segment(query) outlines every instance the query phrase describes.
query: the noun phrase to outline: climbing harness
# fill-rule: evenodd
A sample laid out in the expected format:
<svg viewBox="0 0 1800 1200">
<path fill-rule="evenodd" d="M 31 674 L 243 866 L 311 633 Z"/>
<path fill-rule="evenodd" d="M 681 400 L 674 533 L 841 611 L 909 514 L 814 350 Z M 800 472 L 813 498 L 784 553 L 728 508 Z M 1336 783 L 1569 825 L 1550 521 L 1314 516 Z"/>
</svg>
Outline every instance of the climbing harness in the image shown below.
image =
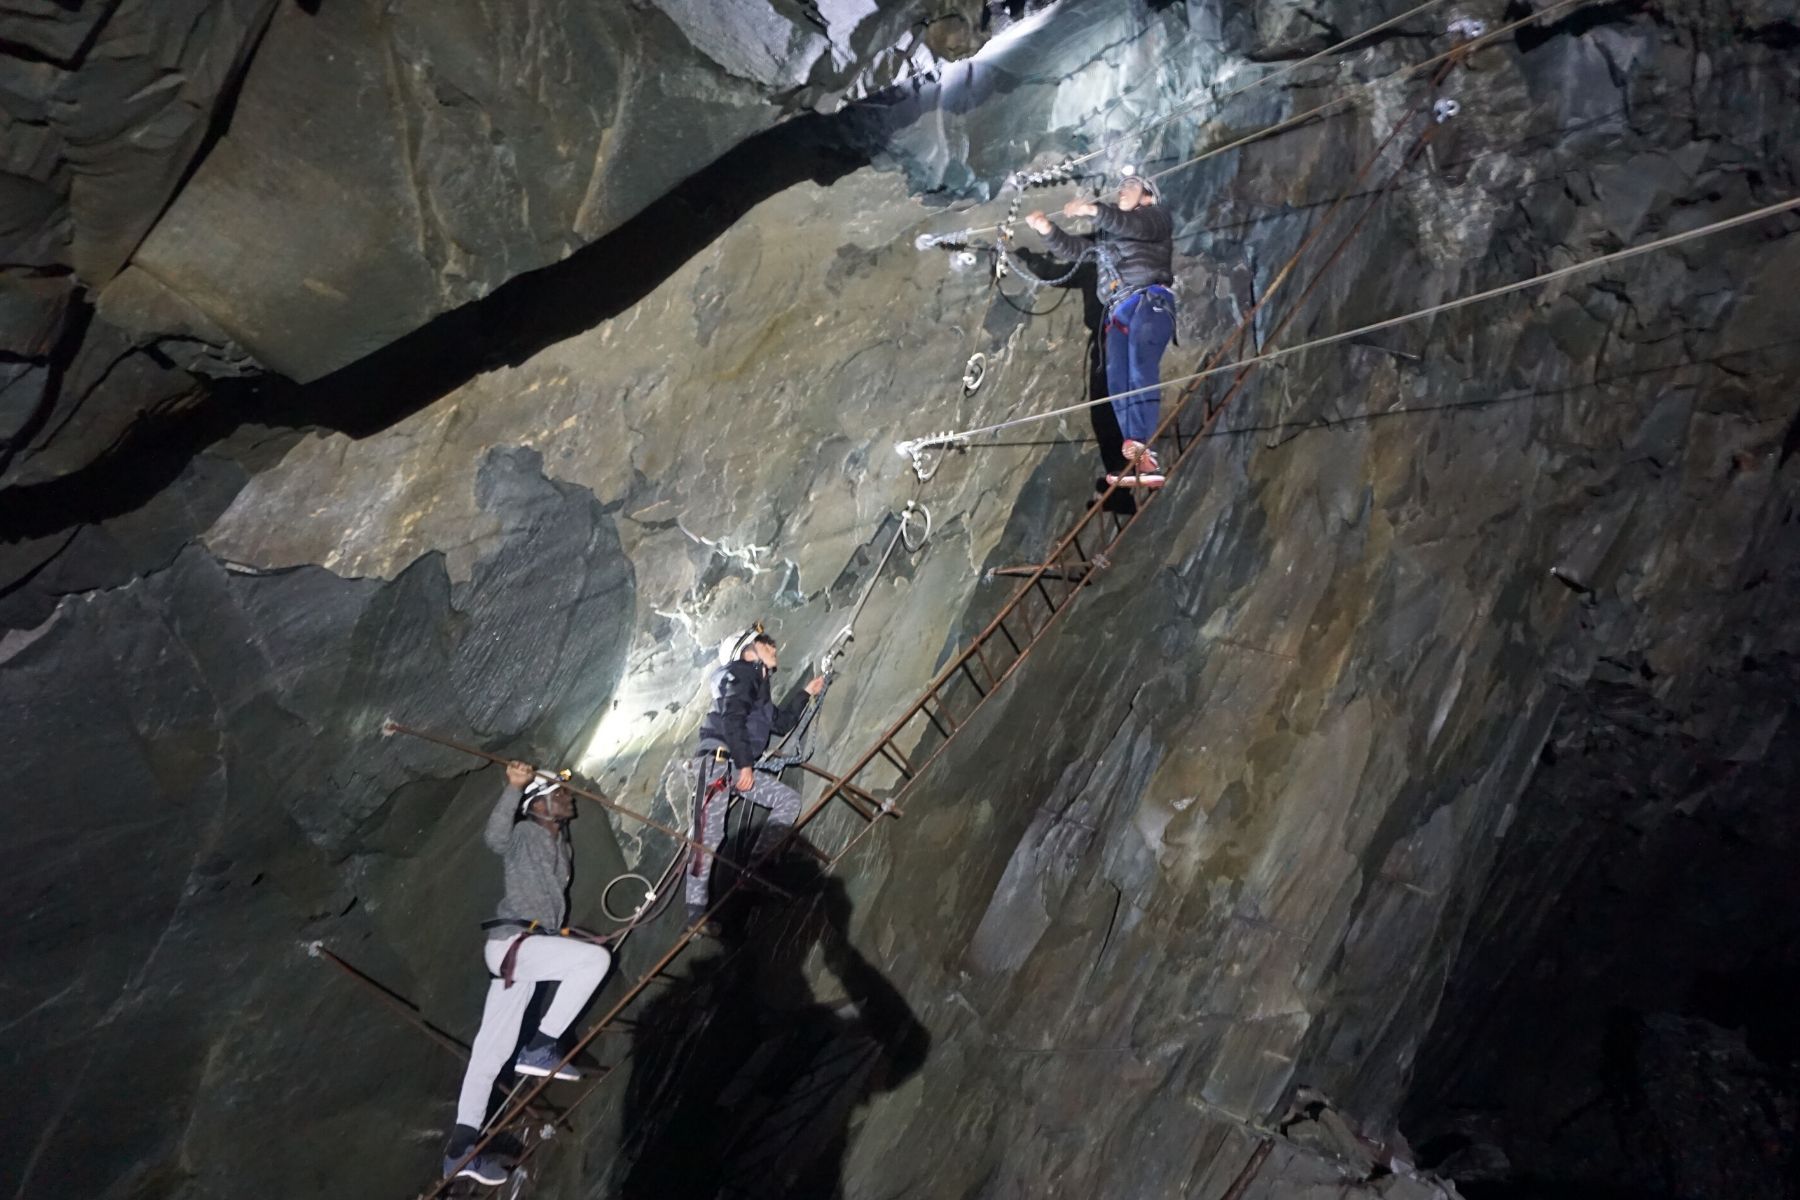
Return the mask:
<svg viewBox="0 0 1800 1200">
<path fill-rule="evenodd" d="M 497 929 L 515 928 L 519 931 L 510 941 L 502 959 L 499 976 L 507 990 L 514 986 L 517 956 L 524 942 L 533 936 L 553 936 L 586 942 L 604 947 L 609 945 L 615 935 L 601 935 L 574 926 L 548 927 L 534 920 L 512 918 L 500 918 L 481 922 L 481 930 L 486 931 Z"/>
</svg>

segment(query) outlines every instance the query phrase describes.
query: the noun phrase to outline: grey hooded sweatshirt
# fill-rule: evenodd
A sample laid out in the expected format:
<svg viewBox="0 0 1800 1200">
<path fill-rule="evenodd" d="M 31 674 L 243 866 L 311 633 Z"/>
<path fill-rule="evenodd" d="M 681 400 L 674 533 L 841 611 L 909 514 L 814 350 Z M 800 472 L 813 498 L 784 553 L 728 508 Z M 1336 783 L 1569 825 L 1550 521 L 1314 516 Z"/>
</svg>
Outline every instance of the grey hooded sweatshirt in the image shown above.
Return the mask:
<svg viewBox="0 0 1800 1200">
<path fill-rule="evenodd" d="M 502 792 L 488 820 L 483 836 L 487 846 L 502 857 L 506 889 L 496 915 L 503 919 L 534 921 L 552 930 L 562 928 L 568 916 L 567 891 L 572 875 L 572 847 L 566 834 L 553 833 L 536 822 L 519 816 L 522 790 L 508 785 Z M 504 926 L 489 930 L 489 940 L 510 939 L 522 932 L 517 928 Z"/>
</svg>

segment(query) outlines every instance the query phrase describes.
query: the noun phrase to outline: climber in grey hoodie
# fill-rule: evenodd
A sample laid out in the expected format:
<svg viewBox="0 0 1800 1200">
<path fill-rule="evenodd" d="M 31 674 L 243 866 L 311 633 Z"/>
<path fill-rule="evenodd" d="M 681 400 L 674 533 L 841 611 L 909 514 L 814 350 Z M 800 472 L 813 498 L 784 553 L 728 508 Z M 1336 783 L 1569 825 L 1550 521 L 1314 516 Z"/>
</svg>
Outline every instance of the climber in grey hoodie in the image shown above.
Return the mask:
<svg viewBox="0 0 1800 1200">
<path fill-rule="evenodd" d="M 518 1045 L 522 1021 L 538 982 L 555 982 L 557 989 L 534 1034 L 511 1063 L 519 1074 L 578 1080 L 580 1073 L 570 1066 L 558 1066 L 565 1054 L 559 1041 L 606 976 L 612 960 L 608 950 L 592 942 L 563 935 L 567 920 L 567 890 L 572 874 L 572 850 L 566 825 L 575 815 L 573 794 L 558 781 L 538 776 L 530 765 L 515 761 L 506 768 L 507 785 L 498 798 L 483 833 L 486 845 L 502 857 L 506 889 L 495 921 L 486 923 L 485 959 L 491 976 L 481 1026 L 472 1048 L 459 1099 L 456 1127 L 446 1149 L 444 1172 L 490 1184 L 503 1183 L 510 1171 L 498 1155 L 486 1151 L 462 1163 L 484 1122 L 496 1078 Z"/>
</svg>

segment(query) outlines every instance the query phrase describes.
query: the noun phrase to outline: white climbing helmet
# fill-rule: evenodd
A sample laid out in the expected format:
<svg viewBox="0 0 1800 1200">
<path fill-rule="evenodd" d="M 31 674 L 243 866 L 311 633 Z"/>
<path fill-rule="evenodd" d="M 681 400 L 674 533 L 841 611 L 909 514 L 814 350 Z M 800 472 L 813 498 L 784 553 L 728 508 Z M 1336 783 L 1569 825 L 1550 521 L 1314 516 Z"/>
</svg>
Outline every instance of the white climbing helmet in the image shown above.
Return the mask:
<svg viewBox="0 0 1800 1200">
<path fill-rule="evenodd" d="M 729 636 L 720 643 L 718 661 L 721 666 L 726 666 L 739 659 L 744 651 L 760 637 L 765 636 L 766 632 L 763 622 L 759 621 L 739 633 Z"/>
<path fill-rule="evenodd" d="M 546 799 L 553 793 L 564 786 L 572 776 L 569 771 L 565 770 L 557 776 L 549 777 L 539 774 L 524 788 L 519 805 L 519 815 L 528 816 L 531 806 L 537 799 Z"/>
</svg>

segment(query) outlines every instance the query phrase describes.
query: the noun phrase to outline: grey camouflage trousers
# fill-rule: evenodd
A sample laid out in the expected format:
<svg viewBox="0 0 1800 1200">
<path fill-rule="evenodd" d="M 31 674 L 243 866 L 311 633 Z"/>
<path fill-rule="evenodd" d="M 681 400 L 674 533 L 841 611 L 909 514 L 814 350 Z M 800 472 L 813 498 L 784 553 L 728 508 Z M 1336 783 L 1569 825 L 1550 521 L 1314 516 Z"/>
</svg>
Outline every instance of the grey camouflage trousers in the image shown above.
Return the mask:
<svg viewBox="0 0 1800 1200">
<path fill-rule="evenodd" d="M 717 762 L 710 750 L 686 760 L 684 773 L 693 810 L 693 836 L 709 850 L 716 852 L 724 836 L 735 767 L 730 762 Z M 800 794 L 773 775 L 754 771 L 754 786 L 742 797 L 770 812 L 751 856 L 753 860 L 772 850 L 797 821 L 802 805 Z M 714 854 L 693 852 L 685 874 L 685 901 L 690 914 L 706 909 Z M 723 778 L 726 787 L 714 786 Z"/>
</svg>

